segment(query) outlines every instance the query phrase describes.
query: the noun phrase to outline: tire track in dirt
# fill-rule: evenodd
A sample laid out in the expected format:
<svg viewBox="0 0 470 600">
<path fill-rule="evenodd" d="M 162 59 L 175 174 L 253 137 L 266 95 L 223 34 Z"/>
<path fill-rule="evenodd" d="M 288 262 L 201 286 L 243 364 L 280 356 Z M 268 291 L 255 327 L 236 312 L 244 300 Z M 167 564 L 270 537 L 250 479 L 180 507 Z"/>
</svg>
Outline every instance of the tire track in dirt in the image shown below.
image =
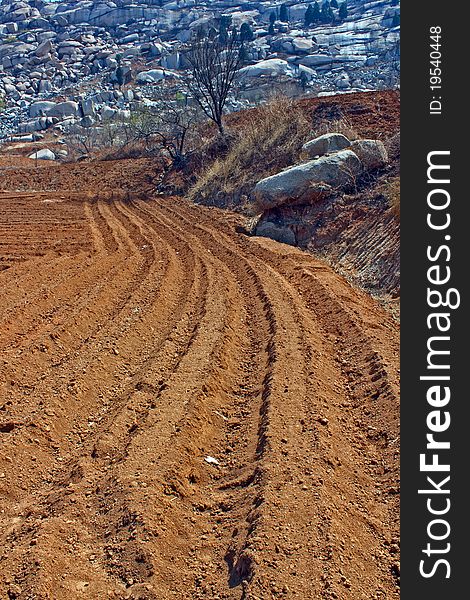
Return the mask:
<svg viewBox="0 0 470 600">
<path fill-rule="evenodd" d="M 106 242 L 106 239 L 103 232 L 103 224 L 99 222 L 102 217 L 96 210 L 96 203 L 93 204 L 87 203 L 84 206 L 84 211 L 93 242 L 94 251 L 99 253 L 109 251 L 110 249 Z"/>
<path fill-rule="evenodd" d="M 384 404 L 390 410 L 390 402 L 396 401 L 397 396 L 396 389 L 393 390 L 387 380 L 387 374 L 383 365 L 383 361 L 377 352 L 372 351 L 367 337 L 363 335 L 361 331 L 335 298 L 327 294 L 324 284 L 322 284 L 315 278 L 316 286 L 313 286 L 310 280 L 306 290 L 310 294 L 309 298 L 315 297 L 315 307 L 329 307 L 334 306 L 333 310 L 325 310 L 321 313 L 315 312 L 316 321 L 321 316 L 320 323 L 329 330 L 333 328 L 340 329 L 343 336 L 347 334 L 346 342 L 341 350 L 341 364 L 353 365 L 358 362 L 359 366 L 356 370 L 350 368 L 347 372 L 347 381 L 343 382 L 345 388 L 344 393 L 355 399 L 356 405 L 363 403 L 372 394 L 377 398 L 382 395 Z M 320 576 L 324 583 L 324 588 L 321 593 L 326 594 L 327 598 L 331 592 L 333 598 L 336 592 L 333 588 L 331 577 L 328 576 L 329 572 L 338 572 L 334 570 L 335 566 L 338 569 L 338 565 L 333 565 L 333 560 L 328 561 L 329 568 Z M 395 504 L 394 510 L 389 511 L 385 508 L 377 511 L 376 522 L 380 522 L 380 518 L 387 520 L 390 514 L 395 514 L 396 519 L 398 511 Z M 378 568 L 381 570 L 380 575 L 391 580 L 390 565 L 387 565 L 387 557 Z M 366 548 L 368 543 L 373 543 L 377 533 L 374 522 L 366 524 L 371 528 L 371 535 L 369 540 L 363 542 Z M 279 261 L 273 261 L 274 253 L 269 253 L 261 249 L 258 252 L 268 264 Z M 351 582 L 349 578 L 342 574 L 338 582 L 340 594 L 345 582 L 351 588 Z M 391 463 L 394 462 L 395 477 L 397 472 L 396 457 L 396 448 L 393 451 L 394 456 L 388 456 Z M 371 386 L 364 386 L 359 376 L 362 374 L 362 381 L 366 373 L 365 379 L 370 378 Z M 298 311 L 294 311 L 295 323 L 302 323 Z M 362 428 L 367 428 L 367 424 L 355 419 L 355 424 Z M 360 584 L 362 576 L 356 564 L 356 578 Z M 338 381 L 342 381 L 341 372 L 333 376 Z M 326 458 L 328 455 L 327 449 L 328 445 L 323 448 L 323 454 Z M 331 554 L 331 543 L 326 549 L 325 554 Z M 283 306 L 284 313 L 287 307 L 292 310 L 292 303 Z M 351 381 L 354 381 L 356 389 L 350 390 Z M 380 386 L 373 386 L 379 379 L 381 382 Z M 326 537 L 332 536 L 335 537 L 335 533 L 327 533 Z M 286 270 L 283 266 L 277 268 L 282 272 Z M 333 348 L 329 351 L 334 357 L 335 353 Z M 289 331 L 293 331 L 295 328 L 292 324 Z M 344 572 L 339 564 L 339 573 Z M 379 439 L 384 432 L 378 432 Z M 370 411 L 366 409 L 366 415 L 370 415 Z M 285 364 L 287 360 L 281 360 L 280 362 Z M 369 426 L 369 430 L 377 429 Z M 385 504 L 390 502 L 385 498 Z M 301 591 L 298 597 L 303 597 Z M 289 285 L 290 289 L 296 289 Z M 286 289 L 286 295 L 290 292 Z M 220 236 L 220 229 L 217 234 Z M 351 340 L 354 341 L 351 347 Z M 356 484 L 359 483 L 359 476 Z M 346 353 L 346 348 L 348 348 L 348 353 Z M 333 370 L 336 365 L 332 365 Z M 297 410 L 299 415 L 301 410 Z M 332 493 L 330 489 L 328 495 Z M 392 590 L 394 586 L 392 580 Z M 256 250 L 252 253 L 257 254 Z M 359 449 L 363 450 L 362 445 Z M 201 221 L 201 215 L 198 215 Z M 298 439 L 297 443 L 302 440 Z M 365 476 L 366 472 L 361 475 Z M 304 290 L 304 298 L 306 294 Z M 337 460 L 336 456 L 333 460 Z M 307 589 L 304 593 L 308 593 Z"/>
<path fill-rule="evenodd" d="M 213 323 L 215 316 L 216 315 L 212 314 L 209 319 L 209 323 Z M 192 361 L 194 365 L 197 365 L 201 363 L 200 358 L 199 360 Z M 206 351 L 205 346 L 207 345 L 203 344 L 202 347 L 204 350 L 205 353 Z M 213 293 L 212 295 L 214 295 Z"/>
<path fill-rule="evenodd" d="M 93 305 L 96 301 L 99 293 L 106 301 L 106 306 L 111 312 L 105 313 L 106 321 L 106 326 L 123 310 L 134 288 L 139 285 L 139 279 L 134 279 L 132 270 L 128 287 L 123 286 L 124 279 L 119 273 L 120 263 L 108 272 L 108 276 L 116 272 L 120 279 L 114 283 L 117 297 L 110 296 L 110 282 L 113 278 L 107 280 L 103 277 L 104 273 L 100 271 L 96 286 L 91 295 L 87 288 L 81 290 L 83 294 L 82 304 L 75 310 L 70 311 L 65 322 L 59 322 L 57 326 L 62 344 L 58 342 L 59 336 L 56 332 L 53 338 L 56 346 L 52 364 L 47 365 L 43 363 L 39 368 L 33 369 L 33 373 L 39 371 L 40 376 L 29 385 L 23 371 L 22 386 L 32 390 L 40 382 L 35 391 L 36 396 L 41 397 L 41 389 L 47 390 L 51 380 L 67 379 L 62 385 L 55 385 L 55 392 L 60 398 L 74 391 L 69 388 L 76 382 L 72 375 L 61 375 L 61 370 L 66 371 L 71 360 L 77 361 L 82 351 L 89 351 L 92 336 L 96 337 L 103 328 L 99 322 L 95 324 L 93 318 L 87 321 L 84 317 L 88 314 L 93 317 L 94 313 Z M 40 401 L 36 411 L 32 410 L 29 416 L 31 422 L 41 411 L 42 402 Z M 80 330 L 81 325 L 86 323 L 92 324 L 94 330 Z M 78 325 L 78 332 L 74 331 L 72 336 L 73 327 Z M 83 360 L 80 369 L 85 370 Z M 45 385 L 40 383 L 46 379 Z M 81 289 L 77 286 L 71 289 Z M 112 263 L 104 266 L 111 267 Z M 61 351 L 56 351 L 58 346 Z M 32 367 L 38 367 L 34 363 Z M 116 263 L 115 257 L 112 262 Z"/>
<path fill-rule="evenodd" d="M 307 399 L 307 363 L 305 359 L 311 352 L 310 346 L 306 343 L 304 330 L 301 324 L 300 315 L 293 302 L 285 304 L 290 294 L 286 285 L 281 296 L 275 294 L 271 285 L 269 291 L 276 310 L 276 316 L 270 301 L 270 321 L 279 324 L 272 329 L 273 338 L 276 342 L 273 347 L 278 347 L 277 351 L 272 351 L 270 357 L 274 367 L 267 378 L 269 385 L 265 387 L 259 412 L 261 416 L 259 427 L 258 453 L 258 460 L 262 460 L 266 447 L 265 440 L 270 428 L 269 424 L 273 414 L 272 402 L 276 403 L 276 395 L 282 394 L 283 401 L 289 402 L 292 410 L 294 402 L 297 407 L 296 413 L 299 417 L 302 413 L 302 403 Z M 237 549 L 233 541 L 229 544 L 226 557 L 230 567 L 230 584 L 234 587 L 245 584 L 243 594 L 247 593 L 246 581 L 253 577 L 256 566 L 257 547 L 259 540 L 258 534 L 260 529 L 257 522 L 263 520 L 263 505 L 266 501 L 265 485 L 258 489 L 244 520 L 249 523 L 244 539 Z M 297 368 L 289 373 L 275 368 L 278 364 L 283 365 L 288 364 L 295 358 L 300 356 L 303 360 L 303 367 Z M 297 328 L 297 340 L 288 344 L 282 342 L 282 335 L 276 335 L 279 330 L 284 331 L 289 330 L 292 338 Z M 263 277 L 263 285 L 259 279 L 258 295 L 267 298 L 265 289 L 261 286 L 266 285 L 266 277 Z M 271 479 L 268 466 L 256 469 L 268 475 L 263 478 Z M 303 597 L 307 591 L 298 590 L 299 597 Z M 287 317 L 287 306 L 292 314 Z M 261 273 L 258 264 L 256 273 Z M 270 435 L 270 444 L 275 443 Z M 241 489 L 242 494 L 246 495 L 246 490 Z M 267 454 L 271 452 L 268 443 Z M 308 445 L 303 448 L 308 453 Z M 236 487 L 229 484 L 223 487 Z M 185 225 L 189 226 L 191 222 L 187 221 Z M 286 429 L 285 419 L 282 425 Z M 225 249 L 231 244 L 224 244 Z M 277 281 L 275 287 L 280 287 Z M 252 482 L 256 477 L 250 477 Z M 283 438 L 286 445 L 288 440 Z"/>
<path fill-rule="evenodd" d="M 111 259 L 103 265 L 96 264 L 88 255 L 74 260 L 69 269 L 59 271 L 58 276 L 55 280 L 49 280 L 41 284 L 41 288 L 37 294 L 32 294 L 30 289 L 28 296 L 29 303 L 22 302 L 3 309 L 3 318 L 10 317 L 10 322 L 7 328 L 4 320 L 1 324 L 3 329 L 11 335 L 16 334 L 12 326 L 16 321 L 21 328 L 21 337 L 27 337 L 33 330 L 38 332 L 38 320 L 42 323 L 43 330 L 49 327 L 53 318 L 61 323 L 61 314 L 71 311 L 71 306 L 75 307 L 76 312 L 80 312 L 81 308 L 76 306 L 77 301 L 84 295 L 84 286 L 88 285 L 90 289 L 95 286 L 97 282 L 103 280 L 103 276 L 112 265 Z M 25 329 L 24 321 L 28 312 L 31 324 L 29 329 Z M 80 285 L 74 285 L 77 281 L 86 275 L 90 276 L 90 282 L 80 281 Z M 27 282 L 19 281 L 18 288 L 27 288 Z M 7 343 L 2 340 L 2 346 Z M 116 271 L 119 266 L 114 266 Z M 75 295 L 71 296 L 74 291 Z"/>
<path fill-rule="evenodd" d="M 15 396 L 22 422 L 0 433 L 9 461 L 0 457 L 0 491 L 7 501 L 2 515 L 0 595 L 21 599 L 40 598 L 204 599 L 249 600 L 276 598 L 398 598 L 393 569 L 396 559 L 394 528 L 385 522 L 398 516 L 393 493 L 387 490 L 397 479 L 394 449 L 395 421 L 385 422 L 396 413 L 396 330 L 373 301 L 356 292 L 318 261 L 277 243 L 239 237 L 220 212 L 169 201 L 89 201 L 83 208 L 93 252 L 88 258 L 91 273 L 106 271 L 99 265 L 116 263 L 97 285 L 75 279 L 69 293 L 81 307 L 56 323 L 70 333 L 68 347 L 51 349 L 52 363 L 32 362 L 29 370 L 35 389 Z M 7 468 L 19 455 L 25 460 L 16 475 Z M 29 372 L 18 355 L 17 378 Z M 216 465 L 204 462 L 207 455 L 217 457 Z"/>
<path fill-rule="evenodd" d="M 185 303 L 181 302 L 181 297 L 179 297 L 177 298 L 177 302 L 176 304 L 180 306 L 184 306 L 184 304 Z M 184 291 L 184 285 L 183 287 L 183 293 Z"/>
<path fill-rule="evenodd" d="M 263 386 L 268 386 L 270 376 L 266 369 L 266 365 L 260 369 L 261 376 L 256 378 L 254 382 L 249 382 L 250 377 L 247 377 L 247 373 L 238 373 L 231 383 L 234 388 L 221 386 L 221 382 L 225 381 L 217 362 L 234 371 L 239 363 L 249 366 L 246 360 L 246 348 L 234 355 L 237 349 L 230 349 L 230 344 L 224 341 L 223 336 L 219 346 L 224 350 L 218 361 L 211 359 L 214 366 L 203 391 L 202 398 L 198 398 L 189 405 L 183 424 L 178 426 L 178 430 L 183 433 L 179 436 L 183 441 L 184 446 L 191 447 L 191 442 L 197 434 L 199 445 L 205 428 L 209 430 L 205 438 L 210 442 L 211 427 L 213 419 L 210 408 L 212 401 L 219 410 L 214 412 L 220 417 L 220 409 L 224 410 L 216 400 L 214 390 L 229 397 L 234 395 L 234 389 L 242 396 L 246 396 L 246 388 L 251 387 L 256 389 L 253 396 L 259 400 L 255 410 L 245 410 L 245 414 L 254 415 L 255 419 L 255 431 L 259 430 L 261 426 L 259 420 L 260 407 L 262 393 L 260 393 Z M 250 302 L 256 306 L 256 312 L 259 337 L 253 341 L 250 350 L 255 363 L 259 360 L 265 351 L 266 339 L 269 339 L 269 332 L 262 327 L 263 317 L 266 322 L 266 307 L 262 304 L 267 300 L 256 274 L 242 262 L 242 267 L 236 265 L 239 269 L 235 273 L 235 280 L 238 288 L 242 287 L 244 281 L 255 282 L 248 291 L 244 289 L 243 300 Z M 180 473 L 176 484 L 172 488 L 182 496 L 186 495 L 187 484 L 184 480 L 184 474 L 186 470 L 188 480 L 194 482 L 200 478 L 200 465 L 190 461 L 184 469 L 184 451 L 182 459 L 174 459 L 177 464 L 171 471 Z M 223 268 L 226 272 L 224 276 L 224 282 L 234 278 L 234 273 L 227 267 L 227 254 L 233 261 L 233 253 L 225 253 L 225 260 L 219 256 L 220 250 L 216 244 L 209 247 L 205 244 L 201 249 L 201 256 L 215 258 L 220 265 L 218 269 Z M 255 453 L 263 447 L 259 438 L 256 434 L 252 446 L 253 455 L 249 457 L 250 468 Z M 197 248 L 200 243 L 197 237 L 191 234 L 187 227 L 181 229 L 183 235 L 192 240 L 192 247 Z M 253 471 L 243 475 L 243 481 L 253 480 L 257 477 L 257 473 Z M 240 330 L 237 328 L 237 336 L 232 330 L 230 338 L 240 337 Z M 227 551 L 226 545 L 222 553 L 222 560 Z M 198 459 L 202 462 L 202 452 L 200 451 Z M 244 334 L 248 335 L 250 330 L 249 325 Z M 176 444 L 177 452 L 173 454 L 178 454 L 180 445 Z M 268 308 L 268 316 L 272 321 L 272 316 Z M 246 318 L 245 322 L 250 324 L 250 319 Z M 175 228 L 175 220 L 170 221 Z M 269 352 L 274 353 L 272 348 L 268 348 Z M 197 594 L 200 590 L 195 589 L 194 593 Z M 240 385 L 240 379 L 245 382 Z M 232 423 L 237 423 L 236 417 Z M 193 549 L 193 553 L 197 553 L 197 550 Z M 235 267 L 231 266 L 233 272 Z M 241 394 L 239 388 L 243 390 Z"/>
</svg>

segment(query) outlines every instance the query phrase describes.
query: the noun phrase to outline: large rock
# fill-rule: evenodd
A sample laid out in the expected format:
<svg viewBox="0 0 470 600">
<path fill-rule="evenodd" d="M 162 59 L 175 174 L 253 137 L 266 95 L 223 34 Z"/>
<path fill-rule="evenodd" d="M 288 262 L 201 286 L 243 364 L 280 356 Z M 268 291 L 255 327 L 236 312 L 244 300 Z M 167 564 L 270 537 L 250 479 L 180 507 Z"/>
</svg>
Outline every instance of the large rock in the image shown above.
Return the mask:
<svg viewBox="0 0 470 600">
<path fill-rule="evenodd" d="M 335 190 L 343 189 L 353 184 L 356 176 L 362 171 L 362 164 L 356 154 L 350 150 L 343 150 L 334 154 L 330 154 L 322 157 L 287 169 L 277 174 L 259 181 L 254 188 L 255 209 L 261 212 L 289 201 L 305 197 L 309 194 L 317 197 L 323 183 Z"/>
<path fill-rule="evenodd" d="M 261 221 L 257 226 L 255 230 L 255 235 L 269 238 L 274 240 L 280 242 L 291 245 L 296 245 L 296 238 L 294 232 L 286 226 L 281 227 L 274 223 L 270 221 Z"/>
<path fill-rule="evenodd" d="M 77 103 L 73 101 L 66 101 L 55 104 L 48 112 L 48 116 L 62 118 L 70 116 L 77 116 L 79 112 L 79 107 Z"/>
<path fill-rule="evenodd" d="M 311 39 L 297 37 L 292 40 L 292 44 L 294 52 L 300 54 L 304 53 L 307 54 L 312 51 L 315 46 L 316 46 L 315 42 Z"/>
<path fill-rule="evenodd" d="M 320 54 L 313 55 L 307 56 L 301 59 L 300 63 L 306 66 L 315 68 L 316 67 L 327 65 L 333 65 L 334 61 L 334 57 L 328 55 Z"/>
<path fill-rule="evenodd" d="M 90 117 L 94 117 L 96 112 L 95 106 L 94 102 L 92 98 L 86 98 L 88 99 L 83 99 L 81 102 L 81 109 L 85 117 L 89 116 Z"/>
<path fill-rule="evenodd" d="M 29 112 L 29 117 L 33 118 L 48 114 L 50 110 L 54 108 L 55 104 L 54 102 L 44 101 L 38 101 L 30 105 Z"/>
<path fill-rule="evenodd" d="M 310 158 L 314 158 L 316 156 L 322 156 L 329 153 L 334 152 L 348 148 L 351 144 L 350 140 L 342 134 L 338 133 L 327 133 L 312 140 L 303 145 L 302 149 Z"/>
<path fill-rule="evenodd" d="M 274 76 L 285 74 L 292 74 L 292 67 L 287 61 L 275 58 L 258 62 L 257 64 L 247 66 L 239 70 L 240 75 L 246 77 L 258 77 L 263 75 Z"/>
<path fill-rule="evenodd" d="M 101 111 L 101 117 L 103 121 L 109 121 L 113 119 L 116 116 L 117 110 L 109 106 L 104 106 Z"/>
<path fill-rule="evenodd" d="M 152 83 L 156 82 L 165 78 L 165 72 L 160 69 L 155 69 L 143 72 L 140 72 L 136 77 L 136 83 Z"/>
<path fill-rule="evenodd" d="M 51 150 L 47 149 L 43 149 L 34 153 L 29 156 L 30 159 L 41 160 L 56 160 L 56 156 L 55 155 Z"/>
<path fill-rule="evenodd" d="M 367 139 L 363 140 L 357 140 L 352 143 L 351 148 L 360 159 L 367 170 L 372 170 L 384 167 L 388 162 L 388 156 L 387 151 L 383 143 L 379 140 L 370 140 Z"/>
<path fill-rule="evenodd" d="M 39 57 L 44 57 L 48 55 L 53 49 L 53 45 L 51 41 L 49 40 L 45 40 L 47 41 L 42 42 L 35 51 L 34 54 Z"/>
</svg>

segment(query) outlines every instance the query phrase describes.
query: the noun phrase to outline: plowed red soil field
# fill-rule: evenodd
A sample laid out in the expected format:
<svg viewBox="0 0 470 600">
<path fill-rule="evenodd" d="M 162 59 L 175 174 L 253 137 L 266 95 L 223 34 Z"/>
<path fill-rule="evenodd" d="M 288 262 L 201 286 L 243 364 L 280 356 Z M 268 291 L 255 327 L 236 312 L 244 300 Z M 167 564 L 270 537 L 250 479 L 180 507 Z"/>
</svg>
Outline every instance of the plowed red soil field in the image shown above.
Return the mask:
<svg viewBox="0 0 470 600">
<path fill-rule="evenodd" d="M 4 192 L 0 196 L 0 598 L 7 600 L 138 599 L 144 600 L 395 599 L 399 598 L 398 481 L 398 325 L 371 297 L 354 288 L 322 262 L 294 248 L 237 233 L 235 216 L 168 198 L 86 198 L 78 192 Z"/>
</svg>

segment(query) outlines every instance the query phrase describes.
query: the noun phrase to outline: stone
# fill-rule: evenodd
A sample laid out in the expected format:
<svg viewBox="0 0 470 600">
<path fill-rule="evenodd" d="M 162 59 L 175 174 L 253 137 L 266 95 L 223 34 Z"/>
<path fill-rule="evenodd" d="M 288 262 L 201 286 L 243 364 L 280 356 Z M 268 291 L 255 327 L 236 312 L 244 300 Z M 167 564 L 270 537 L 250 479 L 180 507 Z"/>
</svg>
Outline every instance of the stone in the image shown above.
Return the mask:
<svg viewBox="0 0 470 600">
<path fill-rule="evenodd" d="M 317 67 L 326 65 L 333 64 L 334 60 L 333 56 L 321 54 L 311 55 L 302 58 L 299 64 L 309 67 Z"/>
<path fill-rule="evenodd" d="M 254 65 L 250 65 L 242 68 L 239 72 L 242 77 L 258 77 L 264 75 L 271 76 L 285 74 L 292 74 L 293 72 L 291 65 L 285 60 L 274 58 L 261 61 Z"/>
<path fill-rule="evenodd" d="M 165 78 L 165 74 L 164 70 L 160 69 L 152 69 L 154 70 L 144 71 L 140 72 L 136 77 L 136 83 L 153 83 L 157 81 L 161 80 Z"/>
<path fill-rule="evenodd" d="M 298 37 L 293 39 L 291 43 L 293 47 L 294 52 L 300 54 L 307 54 L 311 52 L 315 46 L 315 44 L 312 39 Z"/>
<path fill-rule="evenodd" d="M 363 140 L 357 140 L 352 143 L 351 148 L 360 159 L 367 170 L 372 170 L 382 168 L 388 163 L 388 156 L 387 151 L 383 143 L 379 140 L 370 140 L 367 139 Z"/>
<path fill-rule="evenodd" d="M 139 35 L 138 33 L 134 33 L 126 36 L 121 40 L 123 44 L 126 44 L 136 42 L 139 40 Z"/>
<path fill-rule="evenodd" d="M 261 221 L 257 226 L 255 230 L 255 235 L 272 239 L 279 242 L 291 245 L 296 245 L 296 238 L 294 232 L 289 228 L 285 226 L 281 227 L 274 223 L 270 221 Z"/>
<path fill-rule="evenodd" d="M 261 180 L 256 185 L 253 191 L 255 202 L 255 208 L 258 212 L 262 212 L 290 201 L 306 197 L 309 193 L 312 198 L 319 198 L 324 192 L 324 188 L 318 186 L 326 185 L 333 190 L 339 190 L 344 189 L 353 184 L 356 176 L 362 171 L 362 164 L 356 154 L 350 150 L 342 150 L 333 154 L 329 154 L 314 160 L 291 167 L 277 174 Z"/>
<path fill-rule="evenodd" d="M 14 34 L 18 32 L 18 24 L 15 22 L 11 22 L 5 24 L 6 31 L 10 34 Z"/>
<path fill-rule="evenodd" d="M 48 80 L 43 79 L 39 82 L 39 86 L 38 90 L 40 94 L 41 93 L 50 92 L 52 89 L 52 85 L 50 81 Z"/>
<path fill-rule="evenodd" d="M 318 156 L 322 156 L 329 153 L 334 152 L 348 148 L 351 144 L 350 140 L 342 134 L 338 133 L 327 133 L 312 140 L 306 143 L 302 146 L 302 150 L 311 158 Z"/>
<path fill-rule="evenodd" d="M 81 109 L 85 117 L 87 116 L 94 117 L 96 111 L 94 102 L 92 98 L 87 98 L 89 99 L 83 99 L 81 102 Z"/>
<path fill-rule="evenodd" d="M 113 119 L 116 115 L 117 110 L 109 106 L 104 106 L 101 112 L 101 117 L 103 121 L 109 121 Z"/>
<path fill-rule="evenodd" d="M 29 116 L 32 118 L 37 117 L 48 114 L 50 110 L 54 108 L 55 104 L 54 102 L 46 101 L 37 101 L 30 105 L 29 112 Z"/>
<path fill-rule="evenodd" d="M 81 127 L 87 128 L 92 127 L 95 123 L 95 121 L 92 116 L 88 115 L 82 118 L 80 122 Z"/>
<path fill-rule="evenodd" d="M 310 81 L 315 78 L 317 74 L 316 71 L 310 68 L 303 65 L 299 65 L 298 69 L 299 71 L 299 76 L 303 73 L 307 79 L 309 81 Z"/>
<path fill-rule="evenodd" d="M 41 160 L 56 160 L 56 156 L 55 155 L 51 150 L 47 149 L 43 149 L 34 153 L 29 156 L 30 159 Z"/>
<path fill-rule="evenodd" d="M 61 118 L 71 116 L 77 116 L 79 112 L 79 107 L 77 103 L 73 101 L 66 101 L 55 104 L 48 112 L 48 116 Z"/>
<path fill-rule="evenodd" d="M 51 41 L 49 40 L 45 40 L 47 41 L 42 42 L 35 51 L 34 54 L 39 57 L 44 57 L 48 55 L 53 49 L 53 45 Z"/>
</svg>

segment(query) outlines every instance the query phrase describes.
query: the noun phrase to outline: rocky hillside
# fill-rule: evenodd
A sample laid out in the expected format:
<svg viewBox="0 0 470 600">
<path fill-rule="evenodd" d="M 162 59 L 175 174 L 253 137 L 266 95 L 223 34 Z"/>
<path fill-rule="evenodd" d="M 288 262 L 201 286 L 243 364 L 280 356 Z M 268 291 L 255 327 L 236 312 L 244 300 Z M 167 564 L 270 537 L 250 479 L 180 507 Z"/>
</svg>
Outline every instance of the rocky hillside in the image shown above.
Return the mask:
<svg viewBox="0 0 470 600">
<path fill-rule="evenodd" d="M 338 8 L 332 8 L 333 22 L 306 24 L 305 16 L 309 3 L 241 0 L 218 0 L 210 2 L 194 0 L 117 0 L 113 1 L 87 0 L 71 2 L 46 2 L 42 0 L 0 0 L 0 135 L 4 137 L 16 132 L 33 133 L 52 127 L 62 128 L 75 124 L 90 126 L 118 116 L 126 116 L 130 103 L 144 99 L 154 84 L 169 77 L 177 78 L 184 67 L 182 48 L 196 30 L 219 29 L 222 14 L 238 29 L 244 22 L 250 26 L 252 37 L 246 44 L 245 61 L 237 95 L 229 104 L 229 110 L 236 110 L 257 101 L 278 85 L 283 92 L 292 95 L 308 92 L 323 95 L 339 91 L 355 91 L 392 88 L 398 86 L 399 66 L 399 7 L 396 0 L 347 0 L 347 15 L 340 16 Z M 116 78 L 118 60 L 124 69 L 125 87 L 118 89 Z M 69 102 L 61 107 L 33 106 L 37 101 Z"/>
<path fill-rule="evenodd" d="M 199 169 L 197 159 L 187 168 L 193 183 L 187 194 L 196 203 L 233 209 L 245 215 L 251 215 L 245 226 L 250 233 L 306 249 L 322 256 L 344 275 L 373 294 L 388 295 L 394 302 L 400 293 L 400 263 L 399 246 L 400 236 L 399 197 L 400 139 L 399 134 L 400 96 L 398 91 L 377 91 L 297 100 L 279 99 L 252 110 L 239 112 L 228 119 L 235 140 L 225 155 L 211 159 L 211 147 L 202 148 L 203 164 Z"/>
</svg>

